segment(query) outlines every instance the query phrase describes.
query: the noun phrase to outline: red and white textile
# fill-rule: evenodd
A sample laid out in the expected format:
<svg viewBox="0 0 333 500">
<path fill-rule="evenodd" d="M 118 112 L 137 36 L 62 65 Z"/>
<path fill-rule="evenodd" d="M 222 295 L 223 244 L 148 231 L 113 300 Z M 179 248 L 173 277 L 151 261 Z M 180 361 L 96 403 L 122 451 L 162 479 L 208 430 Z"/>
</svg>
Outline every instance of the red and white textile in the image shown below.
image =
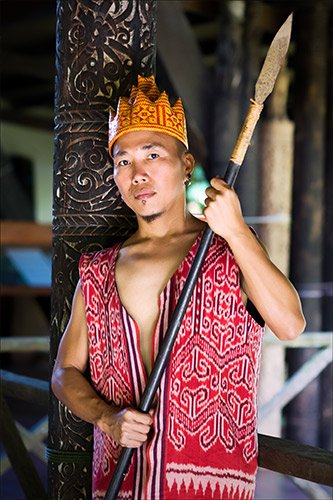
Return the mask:
<svg viewBox="0 0 333 500">
<path fill-rule="evenodd" d="M 257 389 L 263 329 L 246 310 L 241 299 L 239 281 L 239 268 L 226 241 L 215 235 L 183 321 L 167 367 L 158 390 L 153 429 L 148 443 L 134 453 L 131 465 L 118 495 L 118 499 L 139 500 L 253 499 L 257 462 Z M 99 395 L 120 408 L 138 405 L 147 380 L 139 348 L 139 330 L 120 302 L 114 275 L 115 263 L 121 243 L 113 247 L 94 254 L 83 254 L 80 261 L 80 277 L 86 308 L 90 347 L 90 367 L 92 384 Z M 200 240 L 200 234 L 189 253 L 170 280 L 160 297 L 160 315 L 155 328 L 152 343 L 152 358 L 155 359 L 192 262 Z M 94 431 L 93 498 L 99 500 L 104 498 L 112 473 L 121 450 L 111 438 L 95 427 Z"/>
</svg>

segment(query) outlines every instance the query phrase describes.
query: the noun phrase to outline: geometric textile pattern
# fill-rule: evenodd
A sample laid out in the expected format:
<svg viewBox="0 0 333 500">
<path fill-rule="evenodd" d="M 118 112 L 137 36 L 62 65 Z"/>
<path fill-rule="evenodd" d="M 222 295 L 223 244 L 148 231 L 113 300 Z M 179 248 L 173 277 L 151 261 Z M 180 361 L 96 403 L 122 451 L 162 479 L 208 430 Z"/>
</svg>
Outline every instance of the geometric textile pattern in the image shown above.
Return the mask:
<svg viewBox="0 0 333 500">
<path fill-rule="evenodd" d="M 110 112 L 109 119 L 109 152 L 112 157 L 112 148 L 117 139 L 126 133 L 133 131 L 144 130 L 150 130 L 165 133 L 174 137 L 184 144 L 187 150 L 188 146 L 186 124 L 183 106 L 180 97 L 175 104 L 171 107 L 168 96 L 164 90 L 161 94 L 156 84 L 153 75 L 148 78 L 144 78 L 138 75 L 138 86 L 132 86 L 130 98 L 120 97 L 118 104 L 116 113 Z"/>
<path fill-rule="evenodd" d="M 122 485 L 118 498 L 136 500 L 253 499 L 257 462 L 257 390 L 263 329 L 246 310 L 241 299 L 238 266 L 226 241 L 215 235 L 191 298 L 158 391 L 152 432 L 147 444 L 134 452 L 131 465 Z M 117 291 L 114 274 L 116 259 L 121 243 L 114 247 L 94 254 L 84 254 L 80 261 L 80 278 L 85 301 L 89 334 L 91 380 L 95 389 L 103 398 L 119 408 L 139 404 L 147 379 L 139 348 L 139 329 L 121 303 Z M 153 334 L 152 357 L 156 359 L 160 345 L 190 268 L 201 237 L 202 232 L 160 296 L 160 315 Z M 103 499 L 121 449 L 111 439 L 95 427 L 94 437 L 93 484 L 95 500 Z"/>
</svg>

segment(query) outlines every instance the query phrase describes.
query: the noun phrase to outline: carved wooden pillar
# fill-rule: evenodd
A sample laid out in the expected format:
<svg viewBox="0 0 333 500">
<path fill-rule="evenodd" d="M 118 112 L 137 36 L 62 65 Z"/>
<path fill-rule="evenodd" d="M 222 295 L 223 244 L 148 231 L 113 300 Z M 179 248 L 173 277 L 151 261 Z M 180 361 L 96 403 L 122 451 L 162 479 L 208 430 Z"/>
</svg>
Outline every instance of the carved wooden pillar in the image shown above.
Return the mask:
<svg viewBox="0 0 333 500">
<path fill-rule="evenodd" d="M 147 77 L 154 72 L 156 45 L 156 1 L 132 0 L 115 2 L 96 0 L 57 0 L 57 38 L 56 61 L 54 174 L 54 226 L 50 364 L 52 369 L 60 340 L 69 318 L 72 297 L 78 278 L 78 261 L 81 253 L 111 245 L 127 237 L 135 227 L 135 219 L 118 197 L 108 152 L 108 111 L 110 106 L 115 107 L 119 95 L 126 95 L 139 74 Z M 91 472 L 92 426 L 80 420 L 56 399 L 51 392 L 49 415 L 49 440 L 47 453 L 49 461 L 49 498 L 66 500 L 91 498 Z"/>
</svg>

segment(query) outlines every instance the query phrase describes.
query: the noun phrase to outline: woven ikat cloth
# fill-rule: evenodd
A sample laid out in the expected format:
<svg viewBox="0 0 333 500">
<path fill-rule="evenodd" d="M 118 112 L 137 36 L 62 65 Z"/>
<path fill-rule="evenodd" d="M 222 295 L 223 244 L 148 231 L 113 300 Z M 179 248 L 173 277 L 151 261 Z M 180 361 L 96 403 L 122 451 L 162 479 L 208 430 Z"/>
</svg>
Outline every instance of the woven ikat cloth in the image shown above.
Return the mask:
<svg viewBox="0 0 333 500">
<path fill-rule="evenodd" d="M 239 281 L 239 268 L 227 243 L 215 235 L 181 326 L 167 367 L 158 390 L 153 429 L 147 444 L 135 451 L 131 465 L 118 495 L 119 499 L 138 500 L 253 499 L 257 466 L 257 392 L 262 336 L 263 330 L 246 310 L 241 299 Z M 119 244 L 114 247 L 94 254 L 83 254 L 80 261 L 80 278 L 85 301 L 90 347 L 90 367 L 92 384 L 100 396 L 120 408 L 138 405 L 147 380 L 139 348 L 139 330 L 120 302 L 114 276 L 115 262 L 120 248 Z M 152 355 L 155 359 L 200 241 L 200 234 L 187 256 L 170 280 L 160 297 L 160 315 L 153 334 Z M 121 450 L 111 438 L 94 427 L 93 500 L 103 499 Z"/>
</svg>

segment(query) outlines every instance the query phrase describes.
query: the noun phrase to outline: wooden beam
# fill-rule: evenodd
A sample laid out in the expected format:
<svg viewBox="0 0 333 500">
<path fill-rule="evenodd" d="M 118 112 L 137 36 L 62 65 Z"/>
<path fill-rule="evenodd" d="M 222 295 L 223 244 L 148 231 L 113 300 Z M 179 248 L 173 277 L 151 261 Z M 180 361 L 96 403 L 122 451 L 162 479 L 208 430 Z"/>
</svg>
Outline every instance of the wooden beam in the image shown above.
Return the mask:
<svg viewBox="0 0 333 500">
<path fill-rule="evenodd" d="M 210 82 L 200 49 L 191 27 L 178 1 L 171 2 L 158 2 L 158 12 L 157 47 L 159 56 L 167 73 L 176 95 L 181 96 L 189 125 L 195 135 L 195 142 L 200 143 L 200 148 L 205 148 L 205 142 L 204 135 L 206 128 L 208 105 L 210 90 Z"/>
<path fill-rule="evenodd" d="M 0 290 L 0 297 L 32 297 L 51 296 L 51 287 L 44 287 L 38 286 L 38 287 L 26 285 L 1 285 Z"/>
<path fill-rule="evenodd" d="M 36 403 L 47 406 L 48 402 L 49 385 L 47 381 L 40 380 L 22 375 L 15 374 L 6 370 L 0 370 L 1 383 L 3 395 L 16 398 L 24 401 Z"/>
<path fill-rule="evenodd" d="M 21 221 L 1 220 L 1 240 L 2 246 L 21 246 L 19 247 L 34 246 L 51 248 L 52 240 L 52 225 L 40 224 L 30 221 Z"/>
<path fill-rule="evenodd" d="M 259 466 L 276 472 L 311 481 L 329 486 L 333 486 L 333 455 L 330 451 L 306 445 L 294 441 L 258 434 L 259 448 L 259 453 L 258 462 Z M 48 383 L 43 381 L 11 373 L 1 369 L 2 388 L 4 395 L 8 395 L 16 397 L 23 400 L 47 403 L 48 395 Z"/>
<path fill-rule="evenodd" d="M 18 336 L 13 337 L 1 337 L 0 342 L 1 350 L 0 348 L 1 353 L 8 352 L 43 352 L 48 353 L 50 340 L 48 336 L 30 336 L 26 337 Z"/>
<path fill-rule="evenodd" d="M 1 437 L 2 442 L 25 495 L 27 500 L 47 500 L 47 496 L 42 483 L 35 468 L 28 452 L 25 447 L 5 399 L 1 396 L 1 417 L 0 421 Z"/>
<path fill-rule="evenodd" d="M 304 333 L 300 336 L 293 340 L 281 342 L 276 336 L 269 332 L 265 332 L 263 339 L 263 345 L 270 345 L 279 346 L 283 349 L 296 348 L 304 348 L 306 347 L 317 348 L 329 346 L 333 347 L 333 339 L 331 331 L 319 331 L 317 332 L 308 332 Z"/>
<path fill-rule="evenodd" d="M 304 479 L 328 486 L 333 486 L 333 455 L 330 451 L 306 445 L 293 441 L 259 434 L 259 452 L 258 463 L 259 467 L 265 468 L 276 472 Z"/>
<path fill-rule="evenodd" d="M 202 128 L 203 116 L 203 109 L 205 90 L 205 83 L 207 79 L 206 69 L 204 66 L 202 56 L 199 45 L 191 27 L 178 1 L 172 2 L 158 2 L 158 15 L 157 44 L 158 54 L 162 61 L 177 95 L 180 95 L 185 106 L 192 120 L 194 120 L 199 128 Z"/>
<path fill-rule="evenodd" d="M 307 361 L 287 380 L 279 391 L 267 402 L 259 409 L 259 422 L 264 421 L 269 415 L 277 410 L 281 410 L 313 381 L 332 361 L 332 350 L 330 346 L 317 352 Z"/>
<path fill-rule="evenodd" d="M 219 3 L 215 0 L 181 0 L 181 4 L 183 9 L 187 12 L 189 12 L 200 15 L 204 17 L 217 16 L 219 11 Z"/>
<path fill-rule="evenodd" d="M 332 500 L 331 495 L 321 486 L 316 483 L 310 482 L 306 480 L 290 476 L 286 476 L 297 486 L 297 488 L 304 492 L 306 496 L 310 499 L 315 500 Z"/>
</svg>

